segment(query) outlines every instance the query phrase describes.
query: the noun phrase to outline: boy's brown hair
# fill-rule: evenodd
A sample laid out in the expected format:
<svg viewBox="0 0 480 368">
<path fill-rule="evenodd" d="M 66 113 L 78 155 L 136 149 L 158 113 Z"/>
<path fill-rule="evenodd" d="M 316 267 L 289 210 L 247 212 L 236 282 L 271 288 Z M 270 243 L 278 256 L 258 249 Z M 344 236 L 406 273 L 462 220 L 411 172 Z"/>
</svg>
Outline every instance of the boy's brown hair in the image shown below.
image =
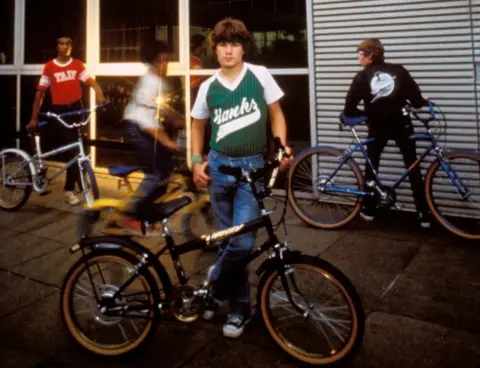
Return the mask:
<svg viewBox="0 0 480 368">
<path fill-rule="evenodd" d="M 247 29 L 243 21 L 233 18 L 229 17 L 224 19 L 216 24 L 213 30 L 209 35 L 209 41 L 211 49 L 215 52 L 217 45 L 222 42 L 238 42 L 242 44 L 246 53 L 252 40 L 252 35 Z"/>
<path fill-rule="evenodd" d="M 357 51 L 361 51 L 366 52 L 367 56 L 371 54 L 372 56 L 372 61 L 375 62 L 383 62 L 384 60 L 384 48 L 382 44 L 379 39 L 373 38 L 371 39 L 367 39 L 363 41 L 358 45 L 357 50 Z"/>
</svg>

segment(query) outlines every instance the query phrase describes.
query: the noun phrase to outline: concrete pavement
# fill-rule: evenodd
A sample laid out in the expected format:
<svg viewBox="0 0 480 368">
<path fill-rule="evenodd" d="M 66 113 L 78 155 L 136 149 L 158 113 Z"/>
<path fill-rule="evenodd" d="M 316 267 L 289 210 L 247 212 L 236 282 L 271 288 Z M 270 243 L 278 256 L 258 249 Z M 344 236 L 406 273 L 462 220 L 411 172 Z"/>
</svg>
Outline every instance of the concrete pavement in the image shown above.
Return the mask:
<svg viewBox="0 0 480 368">
<path fill-rule="evenodd" d="M 363 300 L 366 311 L 366 332 L 362 348 L 348 367 L 408 368 L 437 368 L 480 367 L 480 244 L 455 237 L 438 226 L 426 231 L 418 229 L 410 214 L 388 214 L 373 223 L 366 223 L 359 219 L 347 229 L 339 231 L 321 231 L 306 227 L 290 212 L 287 221 L 290 238 L 295 248 L 312 255 L 324 258 L 340 268 L 355 284 Z M 78 256 L 69 254 L 68 247 L 76 241 L 76 208 L 70 208 L 57 193 L 43 198 L 34 193 L 26 206 L 16 213 L 0 212 L 0 367 L 63 367 L 69 365 L 76 367 L 226 367 L 299 367 L 297 363 L 288 358 L 277 348 L 258 321 L 252 321 L 242 338 L 227 341 L 221 333 L 222 318 L 216 318 L 212 323 L 200 322 L 189 325 L 168 321 L 161 324 L 152 342 L 139 355 L 117 359 L 102 359 L 85 353 L 72 342 L 61 323 L 59 311 L 59 288 L 66 272 Z M 216 255 L 198 252 L 183 257 L 184 268 L 200 280 Z M 102 196 L 121 195 L 110 181 L 102 180 Z M 155 247 L 154 240 L 150 239 L 145 244 Z"/>
</svg>

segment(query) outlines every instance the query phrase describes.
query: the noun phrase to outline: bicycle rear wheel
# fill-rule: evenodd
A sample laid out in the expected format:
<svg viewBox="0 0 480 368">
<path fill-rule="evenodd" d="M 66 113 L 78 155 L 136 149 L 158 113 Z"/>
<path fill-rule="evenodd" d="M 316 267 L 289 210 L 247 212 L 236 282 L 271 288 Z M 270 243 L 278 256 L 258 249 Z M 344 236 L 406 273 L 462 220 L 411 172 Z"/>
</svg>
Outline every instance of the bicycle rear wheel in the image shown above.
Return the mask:
<svg viewBox="0 0 480 368">
<path fill-rule="evenodd" d="M 296 215 L 307 224 L 317 228 L 328 229 L 335 229 L 346 225 L 353 220 L 360 210 L 364 198 L 357 192 L 363 189 L 363 176 L 354 160 L 350 158 L 339 168 L 344 153 L 334 148 L 326 147 L 315 147 L 303 151 L 295 160 L 289 171 L 288 190 L 289 201 Z M 339 170 L 334 174 L 335 169 Z"/>
<path fill-rule="evenodd" d="M 160 297 L 154 278 L 148 270 L 144 269 L 138 272 L 137 277 L 116 299 L 112 297 L 126 281 L 131 277 L 134 266 L 138 261 L 134 256 L 121 251 L 109 250 L 111 251 L 97 251 L 90 253 L 75 263 L 69 271 L 62 286 L 60 302 L 60 308 L 63 321 L 70 334 L 84 349 L 96 354 L 106 356 L 117 356 L 130 353 L 146 342 L 157 326 L 159 314 L 158 308 Z"/>
<path fill-rule="evenodd" d="M 260 281 L 258 295 L 262 318 L 269 333 L 276 342 L 286 353 L 304 363 L 315 365 L 329 365 L 343 362 L 354 354 L 362 342 L 364 330 L 364 314 L 361 301 L 350 281 L 337 269 L 326 261 L 313 257 L 303 255 L 299 260 L 285 265 L 285 284 L 282 280 L 282 276 L 278 270 L 272 270 L 264 275 Z M 290 300 L 286 289 L 288 289 L 294 302 L 301 310 L 297 310 Z"/>
<path fill-rule="evenodd" d="M 32 174 L 27 160 L 16 152 L 12 151 L 2 153 L 0 157 L 0 208 L 7 211 L 15 211 L 21 208 L 28 200 L 32 191 Z"/>
<path fill-rule="evenodd" d="M 438 160 L 432 164 L 427 173 L 425 182 L 426 194 L 426 199 L 432 213 L 439 223 L 448 230 L 462 238 L 480 240 L 480 154 L 473 152 L 469 153 L 465 152 L 453 152 L 446 155 L 444 162 L 445 167 L 442 166 Z M 464 198 L 457 189 L 457 186 L 462 189 L 468 191 L 468 197 Z"/>
</svg>

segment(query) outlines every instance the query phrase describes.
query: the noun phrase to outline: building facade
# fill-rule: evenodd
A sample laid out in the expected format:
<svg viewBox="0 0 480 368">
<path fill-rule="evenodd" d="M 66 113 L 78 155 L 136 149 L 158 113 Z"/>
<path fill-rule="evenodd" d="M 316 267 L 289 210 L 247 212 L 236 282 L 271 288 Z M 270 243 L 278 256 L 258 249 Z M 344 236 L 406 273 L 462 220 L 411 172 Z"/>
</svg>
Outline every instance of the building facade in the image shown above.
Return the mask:
<svg viewBox="0 0 480 368">
<path fill-rule="evenodd" d="M 216 66 L 207 42 L 205 54 L 200 57 L 200 69 L 191 69 L 190 39 L 194 34 L 206 37 L 215 23 L 226 16 L 242 18 L 253 33 L 255 42 L 247 57 L 250 62 L 262 64 L 268 67 L 286 93 L 282 103 L 289 125 L 289 136 L 298 150 L 315 144 L 329 144 L 346 147 L 351 140 L 349 133 L 338 130 L 338 115 L 342 108 L 345 95 L 353 76 L 359 69 L 355 47 L 363 38 L 378 37 L 385 44 L 387 61 L 402 63 L 409 69 L 420 85 L 423 93 L 441 105 L 448 118 L 448 125 L 445 138 L 449 148 L 479 149 L 480 141 L 479 107 L 480 61 L 480 0 L 373 0 L 367 1 L 327 0 L 138 0 L 134 2 L 125 0 L 3 0 L 0 5 L 0 107 L 3 118 L 2 147 L 21 144 L 31 112 L 35 88 L 42 70 L 43 63 L 55 56 L 55 40 L 62 35 L 74 38 L 73 56 L 84 61 L 112 103 L 106 110 L 94 115 L 87 134 L 93 143 L 90 151 L 96 171 L 103 172 L 109 164 L 131 163 L 131 154 L 109 143 L 123 143 L 124 137 L 121 116 L 136 81 L 146 68 L 140 63 L 139 48 L 145 38 L 154 34 L 156 38 L 169 42 L 175 50 L 176 59 L 169 70 L 171 90 L 168 97 L 172 107 L 185 114 L 188 128 L 190 122 L 189 111 L 192 105 L 192 82 L 212 74 Z M 388 147 L 382 159 L 382 174 L 388 181 L 401 171 L 397 148 Z M 400 198 L 407 208 L 411 207 L 409 185 L 401 187 Z M 85 105 L 93 104 L 94 94 L 85 90 Z"/>
</svg>

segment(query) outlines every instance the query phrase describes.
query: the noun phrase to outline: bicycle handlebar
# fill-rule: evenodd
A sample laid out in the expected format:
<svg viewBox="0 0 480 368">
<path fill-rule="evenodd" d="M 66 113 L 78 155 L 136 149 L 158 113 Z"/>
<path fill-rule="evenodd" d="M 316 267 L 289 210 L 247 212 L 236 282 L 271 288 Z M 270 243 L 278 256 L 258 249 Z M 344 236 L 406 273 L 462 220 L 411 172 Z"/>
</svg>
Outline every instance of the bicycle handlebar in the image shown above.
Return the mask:
<svg viewBox="0 0 480 368">
<path fill-rule="evenodd" d="M 57 114 L 51 112 L 39 113 L 40 116 L 49 117 L 54 118 L 67 128 L 71 129 L 84 126 L 88 124 L 90 120 L 90 114 L 94 111 L 101 107 L 108 105 L 111 102 L 107 101 L 97 105 L 91 109 L 81 109 L 63 113 Z M 86 120 L 82 122 L 70 124 L 66 123 L 62 118 L 70 116 L 82 115 L 88 113 L 88 116 Z M 48 124 L 48 121 L 41 121 L 37 124 L 39 128 Z"/>
<path fill-rule="evenodd" d="M 249 182 L 252 186 L 255 181 L 263 177 L 264 177 L 265 172 L 271 169 L 274 169 L 271 176 L 267 187 L 270 188 L 274 185 L 278 172 L 279 167 L 281 162 L 284 157 L 289 157 L 290 155 L 285 152 L 285 148 L 278 137 L 274 138 L 275 149 L 277 152 L 276 156 L 266 161 L 263 167 L 257 169 L 247 170 L 237 167 L 222 165 L 219 167 L 219 171 L 227 175 L 233 176 L 239 181 L 244 181 Z"/>
<path fill-rule="evenodd" d="M 432 102 L 429 100 L 427 100 L 430 115 L 428 118 L 424 119 L 419 116 L 417 110 L 416 112 L 414 108 L 412 105 L 408 104 L 406 107 L 407 112 L 413 115 L 415 119 L 416 119 L 421 122 L 428 128 L 428 124 L 432 121 L 436 120 L 436 116 L 434 108 L 436 105 Z"/>
</svg>

